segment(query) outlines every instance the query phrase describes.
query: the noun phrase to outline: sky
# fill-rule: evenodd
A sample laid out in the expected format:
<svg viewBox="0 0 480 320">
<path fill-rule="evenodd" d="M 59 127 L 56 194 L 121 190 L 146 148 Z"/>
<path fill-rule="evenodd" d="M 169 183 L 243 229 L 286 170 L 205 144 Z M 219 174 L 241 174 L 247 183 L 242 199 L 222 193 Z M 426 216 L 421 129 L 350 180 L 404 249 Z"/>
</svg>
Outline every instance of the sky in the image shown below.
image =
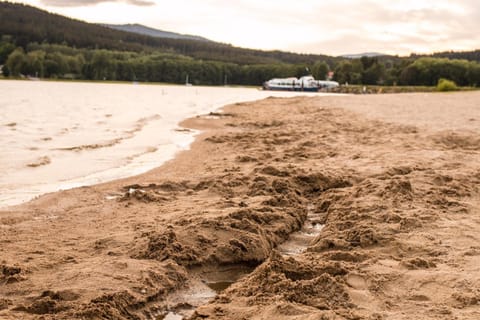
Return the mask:
<svg viewBox="0 0 480 320">
<path fill-rule="evenodd" d="M 460 51 L 480 49 L 480 0 L 404 0 L 400 1 L 374 0 L 239 0 L 232 1 L 220 0 L 21 0 L 14 0 L 73 18 L 89 22 L 121 24 L 128 23 L 138 23 L 162 30 L 202 36 L 212 40 L 248 48 L 334 55 L 378 52 L 403 56 L 413 53 L 428 53 L 452 50 Z"/>
</svg>

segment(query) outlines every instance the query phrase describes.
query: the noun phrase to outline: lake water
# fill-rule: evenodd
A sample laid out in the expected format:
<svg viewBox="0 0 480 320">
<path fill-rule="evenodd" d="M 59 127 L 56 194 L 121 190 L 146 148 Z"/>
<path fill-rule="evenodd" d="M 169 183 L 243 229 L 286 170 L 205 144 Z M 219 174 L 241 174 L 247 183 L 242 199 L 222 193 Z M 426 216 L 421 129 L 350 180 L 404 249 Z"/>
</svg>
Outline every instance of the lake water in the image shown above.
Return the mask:
<svg viewBox="0 0 480 320">
<path fill-rule="evenodd" d="M 267 92 L 250 88 L 211 87 L 93 83 L 30 81 L 0 81 L 0 207 L 18 204 L 44 193 L 80 186 L 104 182 L 145 172 L 172 158 L 178 151 L 186 149 L 194 139 L 194 133 L 178 131 L 178 123 L 185 118 L 214 111 L 229 103 L 257 100 L 270 96 L 288 97 L 303 94 L 288 92 Z"/>
</svg>

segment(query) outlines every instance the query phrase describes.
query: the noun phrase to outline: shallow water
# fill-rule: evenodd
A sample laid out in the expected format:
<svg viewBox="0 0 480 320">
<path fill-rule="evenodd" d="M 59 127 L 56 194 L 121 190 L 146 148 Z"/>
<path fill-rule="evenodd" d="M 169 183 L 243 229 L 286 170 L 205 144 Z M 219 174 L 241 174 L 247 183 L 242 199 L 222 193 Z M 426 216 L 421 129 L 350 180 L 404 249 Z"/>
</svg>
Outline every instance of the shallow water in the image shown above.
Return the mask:
<svg viewBox="0 0 480 320">
<path fill-rule="evenodd" d="M 277 246 L 277 250 L 284 256 L 294 256 L 302 253 L 309 247 L 311 242 L 320 234 L 324 226 L 318 220 L 318 214 L 314 214 L 314 206 L 310 204 L 306 206 L 307 215 L 306 219 L 301 229 L 295 232 L 291 233 L 286 241 Z"/>
<path fill-rule="evenodd" d="M 231 265 L 229 266 L 219 266 L 216 268 L 210 269 L 208 272 L 204 271 L 196 271 L 198 275 L 206 285 L 217 293 L 219 293 L 226 289 L 231 285 L 249 274 L 254 270 L 256 266 L 240 265 Z"/>
<path fill-rule="evenodd" d="M 182 319 L 190 317 L 194 312 L 196 308 L 207 303 L 228 287 L 249 274 L 256 268 L 252 265 L 226 265 L 198 267 L 189 271 L 192 279 L 187 287 L 179 290 L 168 296 L 164 303 L 164 307 L 163 311 L 152 315 L 154 319 L 171 320 Z"/>
<path fill-rule="evenodd" d="M 164 316 L 162 320 L 182 320 L 183 318 L 183 316 L 179 314 L 177 314 L 173 312 L 170 312 Z"/>
<path fill-rule="evenodd" d="M 289 237 L 289 239 L 277 247 L 277 250 L 282 254 L 286 256 L 294 256 L 300 254 L 306 250 L 309 246 L 312 241 L 320 234 L 324 226 L 324 225 L 307 220 L 304 225 L 302 229 L 296 232 L 292 233 Z"/>
<path fill-rule="evenodd" d="M 197 132 L 181 130 L 176 126 L 182 119 L 214 111 L 227 104 L 260 99 L 270 96 L 295 96 L 303 93 L 279 92 L 267 92 L 250 88 L 200 87 L 65 82 L 29 81 L 5 81 L 0 81 L 0 111 L 2 116 L 0 122 L 0 207 L 21 203 L 43 193 L 103 182 L 142 173 L 160 165 L 174 156 L 176 152 L 188 148 Z"/>
</svg>

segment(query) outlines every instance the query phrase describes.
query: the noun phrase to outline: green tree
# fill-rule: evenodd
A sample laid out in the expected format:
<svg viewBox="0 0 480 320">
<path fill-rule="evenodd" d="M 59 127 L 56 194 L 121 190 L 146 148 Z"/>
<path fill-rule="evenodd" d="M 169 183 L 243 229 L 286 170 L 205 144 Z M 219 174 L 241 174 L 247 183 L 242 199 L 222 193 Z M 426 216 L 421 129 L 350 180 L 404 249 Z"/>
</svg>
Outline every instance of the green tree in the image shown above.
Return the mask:
<svg viewBox="0 0 480 320">
<path fill-rule="evenodd" d="M 12 43 L 8 42 L 0 42 L 0 65 L 4 64 L 6 61 L 9 55 L 15 50 L 15 46 Z"/>
<path fill-rule="evenodd" d="M 376 61 L 367 68 L 369 69 L 364 70 L 361 75 L 361 79 L 362 84 L 368 84 L 373 85 L 378 84 L 382 84 L 384 83 L 385 75 L 385 66 L 382 64 L 378 63 L 378 61 Z"/>
<path fill-rule="evenodd" d="M 466 73 L 466 76 L 468 80 L 469 85 L 475 87 L 479 87 L 480 85 L 480 63 L 478 63 L 470 62 L 470 66 Z"/>
<path fill-rule="evenodd" d="M 36 75 L 34 76 L 44 77 L 44 62 L 46 54 L 43 50 L 36 50 L 31 52 L 27 53 L 27 60 L 26 73 L 30 75 Z"/>
<path fill-rule="evenodd" d="M 16 48 L 9 56 L 5 64 L 10 72 L 11 75 L 16 76 L 20 75 L 24 72 L 27 65 L 27 58 L 22 48 Z"/>
<path fill-rule="evenodd" d="M 103 80 L 109 79 L 110 80 L 115 79 L 115 69 L 114 60 L 111 52 L 104 50 L 95 50 L 92 59 L 91 64 L 94 71 L 94 79 Z"/>
<path fill-rule="evenodd" d="M 345 60 L 341 62 L 336 66 L 334 79 L 340 83 L 360 84 L 362 79 L 361 78 L 363 70 L 362 64 L 359 59 L 351 61 L 349 60 Z"/>
<path fill-rule="evenodd" d="M 324 80 L 327 78 L 329 70 L 329 66 L 326 62 L 322 61 L 319 61 L 315 63 L 312 68 L 312 74 L 314 78 L 320 80 Z"/>
<path fill-rule="evenodd" d="M 44 73 L 46 77 L 63 77 L 69 70 L 67 61 L 69 57 L 59 52 L 54 52 L 52 53 L 48 53 L 45 58 L 44 67 Z"/>
<path fill-rule="evenodd" d="M 363 70 L 366 70 L 370 68 L 376 64 L 378 64 L 378 60 L 376 57 L 372 57 L 362 56 L 360 59 L 360 61 L 363 67 Z"/>
<path fill-rule="evenodd" d="M 351 62 L 346 60 L 341 62 L 336 66 L 334 75 L 334 79 L 340 83 L 351 83 L 351 74 L 353 67 Z"/>
</svg>

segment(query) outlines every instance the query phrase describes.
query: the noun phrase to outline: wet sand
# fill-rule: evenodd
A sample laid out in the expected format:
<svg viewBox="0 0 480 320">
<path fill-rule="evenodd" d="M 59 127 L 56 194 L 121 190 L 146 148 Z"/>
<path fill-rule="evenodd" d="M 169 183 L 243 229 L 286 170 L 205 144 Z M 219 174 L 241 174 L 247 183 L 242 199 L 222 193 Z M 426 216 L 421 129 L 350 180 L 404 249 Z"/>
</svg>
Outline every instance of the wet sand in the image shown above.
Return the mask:
<svg viewBox="0 0 480 320">
<path fill-rule="evenodd" d="M 183 316 L 200 319 L 480 319 L 480 312 L 480 92 L 447 94 L 420 94 L 274 99 L 226 106 L 221 115 L 192 118 L 181 124 L 188 128 L 205 130 L 189 149 L 159 168 L 142 175 L 99 185 L 45 195 L 24 205 L 0 211 L 0 319 L 179 319 Z"/>
</svg>

